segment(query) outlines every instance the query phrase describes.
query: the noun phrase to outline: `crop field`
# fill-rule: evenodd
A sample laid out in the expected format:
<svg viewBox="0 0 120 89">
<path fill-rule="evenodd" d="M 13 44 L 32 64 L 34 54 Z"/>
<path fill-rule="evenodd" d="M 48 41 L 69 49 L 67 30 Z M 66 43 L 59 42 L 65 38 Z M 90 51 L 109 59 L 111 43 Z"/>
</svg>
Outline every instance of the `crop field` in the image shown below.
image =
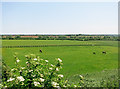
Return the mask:
<svg viewBox="0 0 120 89">
<path fill-rule="evenodd" d="M 28 54 L 34 54 L 38 55 L 43 59 L 45 59 L 54 64 L 55 60 L 55 58 L 59 58 L 63 60 L 63 67 L 61 71 L 60 72 L 66 77 L 70 77 L 79 74 L 83 75 L 90 74 L 96 74 L 100 77 L 99 73 L 101 73 L 105 70 L 110 71 L 116 70 L 118 67 L 118 42 L 116 41 L 77 41 L 59 40 L 3 40 L 2 42 L 2 46 L 6 46 L 3 48 L 2 49 L 2 58 L 9 67 L 11 68 L 15 66 L 14 62 L 15 62 L 13 55 L 16 52 L 20 60 L 21 65 L 25 66 L 25 60 L 26 62 L 25 55 Z M 5 48 L 5 47 L 10 46 L 31 46 L 38 45 L 54 45 L 56 46 L 40 47 L 21 47 Z M 57 46 L 59 45 L 74 45 L 72 46 Z M 105 50 L 106 54 L 101 53 Z M 77 46 L 75 45 L 79 45 L 82 44 L 82 46 Z M 42 51 L 42 53 L 40 53 L 40 48 Z M 97 54 L 93 54 L 94 51 Z M 112 72 L 113 74 L 116 72 Z M 92 77 L 94 76 L 92 75 L 91 75 Z M 87 45 L 90 44 L 92 45 Z"/>
</svg>

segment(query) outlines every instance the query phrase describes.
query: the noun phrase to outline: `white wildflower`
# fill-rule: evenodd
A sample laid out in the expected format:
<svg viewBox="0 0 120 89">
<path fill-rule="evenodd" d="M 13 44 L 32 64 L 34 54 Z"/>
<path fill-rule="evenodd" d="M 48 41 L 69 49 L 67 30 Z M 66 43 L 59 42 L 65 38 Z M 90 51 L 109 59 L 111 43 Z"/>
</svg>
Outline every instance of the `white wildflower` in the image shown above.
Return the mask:
<svg viewBox="0 0 120 89">
<path fill-rule="evenodd" d="M 57 69 L 56 67 L 56 71 L 59 71 L 58 67 Z"/>
<path fill-rule="evenodd" d="M 40 85 L 40 83 L 38 82 L 34 82 L 35 87 L 36 86 Z"/>
<path fill-rule="evenodd" d="M 66 87 L 64 84 L 63 87 Z"/>
<path fill-rule="evenodd" d="M 53 87 L 59 87 L 59 84 L 55 82 L 53 82 L 51 83 Z"/>
<path fill-rule="evenodd" d="M 21 67 L 21 69 L 25 69 L 25 67 Z"/>
<path fill-rule="evenodd" d="M 36 64 L 39 64 L 39 62 L 36 62 Z"/>
<path fill-rule="evenodd" d="M 52 70 L 52 68 L 48 68 L 51 70 Z"/>
<path fill-rule="evenodd" d="M 34 78 L 36 75 L 33 75 Z"/>
<path fill-rule="evenodd" d="M 39 81 L 44 82 L 44 79 L 42 78 L 39 79 L 41 80 Z"/>
<path fill-rule="evenodd" d="M 60 74 L 59 76 L 58 74 L 58 77 L 62 77 L 64 76 Z"/>
<path fill-rule="evenodd" d="M 37 60 L 37 58 L 34 58 L 34 60 Z"/>
<path fill-rule="evenodd" d="M 29 72 L 32 72 L 34 70 L 29 70 Z"/>
<path fill-rule="evenodd" d="M 15 80 L 15 78 L 9 78 L 11 79 L 7 80 L 7 82 Z"/>
<path fill-rule="evenodd" d="M 40 74 L 41 77 L 43 77 L 43 74 Z"/>
<path fill-rule="evenodd" d="M 77 87 L 75 84 L 74 87 Z"/>
<path fill-rule="evenodd" d="M 81 75 L 78 76 L 82 79 L 83 79 L 83 76 Z"/>
<path fill-rule="evenodd" d="M 55 66 L 51 64 L 52 67 Z"/>
<path fill-rule="evenodd" d="M 25 79 L 21 76 L 20 76 L 16 78 L 20 81 L 24 81 Z"/>
<path fill-rule="evenodd" d="M 44 60 L 47 62 L 48 62 L 48 60 Z"/>
<path fill-rule="evenodd" d="M 17 62 L 17 63 L 21 61 L 19 59 L 15 61 Z"/>
<path fill-rule="evenodd" d="M 63 62 L 62 61 L 59 57 L 58 60 L 59 62 Z"/>
<path fill-rule="evenodd" d="M 22 70 L 18 71 L 21 72 L 22 72 Z"/>
<path fill-rule="evenodd" d="M 28 62 L 25 63 L 28 64 Z"/>
<path fill-rule="evenodd" d="M 14 71 L 14 69 L 11 69 L 11 71 Z"/>
<path fill-rule="evenodd" d="M 28 57 L 28 55 L 25 55 L 25 57 Z"/>
</svg>

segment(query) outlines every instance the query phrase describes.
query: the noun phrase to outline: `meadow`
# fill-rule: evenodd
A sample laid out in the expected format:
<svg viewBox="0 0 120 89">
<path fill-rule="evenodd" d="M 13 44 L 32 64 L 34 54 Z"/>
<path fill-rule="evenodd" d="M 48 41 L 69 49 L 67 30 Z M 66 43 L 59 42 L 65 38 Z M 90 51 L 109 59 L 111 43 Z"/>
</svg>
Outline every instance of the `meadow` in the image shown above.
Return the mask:
<svg viewBox="0 0 120 89">
<path fill-rule="evenodd" d="M 16 52 L 19 58 L 20 59 L 21 59 L 20 63 L 24 66 L 25 60 L 25 55 L 28 54 L 34 54 L 38 55 L 42 58 L 47 60 L 54 64 L 55 60 L 55 58 L 59 58 L 63 60 L 63 68 L 60 72 L 67 78 L 70 78 L 74 80 L 72 77 L 79 74 L 84 76 L 87 74 L 91 75 L 91 77 L 86 77 L 89 78 L 95 78 L 99 77 L 99 78 L 104 75 L 105 78 L 104 71 L 106 70 L 110 72 L 114 75 L 117 74 L 115 71 L 118 67 L 118 42 L 116 41 L 78 41 L 60 40 L 2 40 L 2 46 L 18 46 L 37 45 L 55 45 L 56 46 L 40 47 L 25 47 L 7 48 L 2 48 L 2 58 L 9 67 L 11 68 L 15 66 L 14 63 L 15 62 L 13 54 Z M 73 45 L 75 46 L 59 46 L 56 45 L 69 45 Z M 106 54 L 101 53 L 106 50 Z M 76 46 L 77 45 L 79 45 L 82 44 L 82 46 Z M 42 53 L 40 53 L 40 48 L 42 51 Z M 97 54 L 93 54 L 94 51 Z M 91 45 L 86 45 L 86 44 L 90 44 Z M 94 76 L 95 74 L 96 76 L 96 77 Z M 104 74 L 101 74 L 102 73 Z"/>
</svg>

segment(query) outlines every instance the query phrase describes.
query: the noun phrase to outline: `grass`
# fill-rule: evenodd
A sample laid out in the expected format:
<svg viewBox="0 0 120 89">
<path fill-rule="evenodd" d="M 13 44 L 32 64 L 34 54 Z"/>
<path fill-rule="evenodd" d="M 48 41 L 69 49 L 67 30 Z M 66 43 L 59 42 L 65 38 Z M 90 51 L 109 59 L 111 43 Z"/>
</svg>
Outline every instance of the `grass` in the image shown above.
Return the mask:
<svg viewBox="0 0 120 89">
<path fill-rule="evenodd" d="M 105 45 L 109 46 L 113 46 L 117 47 L 118 46 L 118 42 L 116 41 L 80 41 L 72 40 L 74 41 L 68 40 L 2 40 L 2 46 L 22 46 L 26 45 L 24 46 L 31 45 L 72 45 L 87 44 L 102 45 L 102 46 Z"/>
<path fill-rule="evenodd" d="M 108 88 L 112 87 L 119 87 L 118 76 L 118 70 L 116 69 L 112 70 L 106 70 L 99 72 L 91 73 L 84 75 L 84 80 L 83 78 L 84 84 L 81 86 L 86 87 L 110 87 Z M 76 83 L 80 81 L 79 76 L 79 74 L 77 74 L 71 77 L 68 77 L 68 78 L 71 84 L 72 83 Z M 111 88 L 114 89 L 115 89 L 115 88 Z M 119 88 L 116 88 L 117 89 Z"/>
<path fill-rule="evenodd" d="M 14 68 L 14 60 L 15 62 L 13 55 L 16 51 L 18 53 L 18 57 L 21 59 L 21 63 L 23 66 L 25 62 L 25 58 L 24 55 L 29 54 L 33 54 L 40 55 L 41 58 L 49 60 L 52 63 L 54 63 L 55 58 L 60 58 L 63 60 L 64 66 L 63 64 L 63 68 L 61 71 L 65 76 L 66 77 L 70 77 L 74 75 L 79 74 L 85 75 L 87 72 L 88 74 L 93 73 L 100 72 L 104 70 L 108 70 L 117 69 L 118 67 L 118 50 L 117 45 L 118 45 L 117 41 L 77 41 L 59 40 L 22 40 L 3 40 L 2 43 L 3 46 L 9 46 L 26 45 L 50 45 L 52 44 L 57 45 L 61 45 L 65 44 L 69 45 L 78 44 L 95 44 L 100 46 L 65 46 L 47 47 L 34 47 L 28 48 L 30 47 L 24 48 L 2 48 L 2 57 L 6 64 L 12 68 L 13 66 Z M 106 51 L 108 53 L 106 54 L 102 54 L 102 51 Z M 39 52 L 40 49 L 44 52 L 42 53 Z M 93 54 L 93 52 L 96 52 L 96 54 Z"/>
</svg>

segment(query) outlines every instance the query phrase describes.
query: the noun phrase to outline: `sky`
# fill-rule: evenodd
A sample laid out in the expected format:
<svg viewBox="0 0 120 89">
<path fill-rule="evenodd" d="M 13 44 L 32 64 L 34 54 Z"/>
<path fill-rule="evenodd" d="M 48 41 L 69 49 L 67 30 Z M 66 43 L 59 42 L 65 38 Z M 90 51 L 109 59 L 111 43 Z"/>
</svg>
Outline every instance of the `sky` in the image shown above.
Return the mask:
<svg viewBox="0 0 120 89">
<path fill-rule="evenodd" d="M 14 34 L 12 33 L 33 34 L 117 34 L 118 32 L 118 7 L 117 2 L 2 2 L 2 33 L 8 33 Z"/>
</svg>

